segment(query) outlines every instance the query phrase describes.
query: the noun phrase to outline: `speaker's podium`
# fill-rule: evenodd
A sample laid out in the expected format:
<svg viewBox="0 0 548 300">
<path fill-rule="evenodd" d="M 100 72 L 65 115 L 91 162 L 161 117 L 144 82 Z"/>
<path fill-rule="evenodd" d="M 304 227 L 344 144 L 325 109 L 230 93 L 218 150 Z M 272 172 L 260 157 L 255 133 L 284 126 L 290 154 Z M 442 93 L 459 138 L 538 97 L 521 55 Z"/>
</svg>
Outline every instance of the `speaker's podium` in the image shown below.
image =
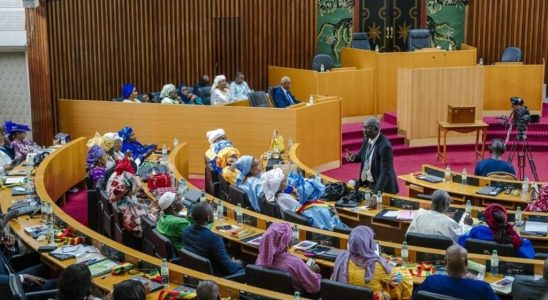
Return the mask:
<svg viewBox="0 0 548 300">
<path fill-rule="evenodd" d="M 435 145 L 437 141 L 439 122 L 448 122 L 448 107 L 460 107 L 464 106 L 475 107 L 475 120 L 482 119 L 483 113 L 484 71 L 482 67 L 471 67 L 437 68 L 403 68 L 398 71 L 397 106 L 398 127 L 399 133 L 405 136 L 406 142 L 409 146 Z M 467 133 L 458 133 L 450 132 L 446 140 L 451 144 L 470 144 L 474 142 L 474 136 Z"/>
</svg>

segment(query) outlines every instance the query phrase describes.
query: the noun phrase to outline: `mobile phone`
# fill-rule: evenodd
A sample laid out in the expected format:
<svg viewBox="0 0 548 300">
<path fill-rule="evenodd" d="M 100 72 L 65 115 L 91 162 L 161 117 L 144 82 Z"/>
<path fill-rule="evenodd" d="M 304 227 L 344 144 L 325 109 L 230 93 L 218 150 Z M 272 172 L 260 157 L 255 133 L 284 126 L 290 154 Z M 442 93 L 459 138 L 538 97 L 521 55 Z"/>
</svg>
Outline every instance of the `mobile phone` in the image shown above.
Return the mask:
<svg viewBox="0 0 548 300">
<path fill-rule="evenodd" d="M 57 249 L 57 246 L 41 246 L 37 248 L 38 252 L 49 252 L 53 251 Z"/>
<path fill-rule="evenodd" d="M 216 229 L 219 230 L 228 230 L 232 229 L 232 225 L 219 225 L 221 226 L 216 226 Z"/>
</svg>

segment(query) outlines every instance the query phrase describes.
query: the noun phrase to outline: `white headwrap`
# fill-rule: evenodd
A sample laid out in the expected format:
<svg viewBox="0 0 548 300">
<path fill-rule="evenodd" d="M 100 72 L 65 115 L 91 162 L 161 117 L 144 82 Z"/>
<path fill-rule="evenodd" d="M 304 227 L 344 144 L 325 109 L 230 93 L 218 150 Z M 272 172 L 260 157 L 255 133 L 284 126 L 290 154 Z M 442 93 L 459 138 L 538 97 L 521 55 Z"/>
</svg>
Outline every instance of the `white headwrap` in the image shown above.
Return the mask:
<svg viewBox="0 0 548 300">
<path fill-rule="evenodd" d="M 112 140 L 114 141 L 118 140 L 122 142 L 123 141 L 121 137 L 119 136 L 117 132 L 108 132 L 103 135 L 103 138 L 107 138 Z"/>
<path fill-rule="evenodd" d="M 267 201 L 274 201 L 276 193 L 277 193 L 279 188 L 285 177 L 281 168 L 275 168 L 271 170 L 262 174 L 261 179 L 263 190 Z"/>
<path fill-rule="evenodd" d="M 219 83 L 224 80 L 226 81 L 226 77 L 223 75 L 217 75 L 214 79 L 213 85 L 212 86 L 212 90 L 218 89 L 219 87 Z"/>
<path fill-rule="evenodd" d="M 165 84 L 162 89 L 160 94 L 160 98 L 164 98 L 169 97 L 169 95 L 172 91 L 176 90 L 176 89 L 175 85 L 171 84 Z"/>
<path fill-rule="evenodd" d="M 224 130 L 220 128 L 218 129 L 217 129 L 210 131 L 207 132 L 206 135 L 210 144 L 212 144 L 219 138 L 225 135 L 226 134 Z"/>
<path fill-rule="evenodd" d="M 176 194 L 172 192 L 166 192 L 159 198 L 158 203 L 158 205 L 162 211 L 166 210 L 168 208 L 172 205 L 176 198 Z"/>
</svg>

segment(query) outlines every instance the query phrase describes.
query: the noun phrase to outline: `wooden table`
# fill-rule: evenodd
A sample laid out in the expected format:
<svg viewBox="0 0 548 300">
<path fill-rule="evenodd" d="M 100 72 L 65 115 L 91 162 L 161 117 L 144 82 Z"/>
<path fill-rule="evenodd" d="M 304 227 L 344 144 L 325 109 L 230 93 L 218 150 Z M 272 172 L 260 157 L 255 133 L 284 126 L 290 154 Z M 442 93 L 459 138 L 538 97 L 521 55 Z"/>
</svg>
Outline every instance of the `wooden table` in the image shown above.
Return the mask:
<svg viewBox="0 0 548 300">
<path fill-rule="evenodd" d="M 444 165 L 446 164 L 447 133 L 450 131 L 461 133 L 465 133 L 476 132 L 475 151 L 476 157 L 476 161 L 480 156 L 483 160 L 484 155 L 485 145 L 488 125 L 484 122 L 480 120 L 477 120 L 473 123 L 450 123 L 443 121 L 438 121 L 438 131 L 437 154 L 437 160 L 441 158 Z M 480 132 L 482 135 L 482 142 L 480 148 L 479 142 Z M 443 147 L 441 147 L 441 137 L 443 132 Z M 440 151 L 440 148 L 442 148 L 443 151 Z"/>
</svg>

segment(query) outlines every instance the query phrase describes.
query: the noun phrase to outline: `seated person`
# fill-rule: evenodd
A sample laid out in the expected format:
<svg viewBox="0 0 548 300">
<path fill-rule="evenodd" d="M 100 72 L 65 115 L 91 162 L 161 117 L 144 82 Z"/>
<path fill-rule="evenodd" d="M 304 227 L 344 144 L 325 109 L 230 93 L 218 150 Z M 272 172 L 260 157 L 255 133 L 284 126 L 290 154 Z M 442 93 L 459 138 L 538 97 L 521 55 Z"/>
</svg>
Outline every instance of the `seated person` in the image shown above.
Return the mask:
<svg viewBox="0 0 548 300">
<path fill-rule="evenodd" d="M 14 123 L 10 121 L 8 121 L 3 124 L 9 136 L 9 140 L 11 141 L 11 146 L 15 153 L 15 158 L 20 158 L 21 160 L 25 160 L 28 154 L 34 152 L 40 148 L 34 143 L 26 138 L 27 136 L 27 132 L 30 132 L 31 130 L 27 125 Z"/>
<path fill-rule="evenodd" d="M 205 157 L 208 162 L 211 162 L 215 160 L 219 151 L 224 147 L 231 146 L 231 142 L 228 139 L 225 132 L 222 128 L 219 128 L 214 130 L 206 132 L 206 136 L 210 145 L 210 146 L 206 152 Z"/>
<path fill-rule="evenodd" d="M 136 88 L 133 84 L 129 83 L 125 83 L 122 89 L 122 97 L 124 98 L 123 102 L 126 103 L 141 103 L 141 102 L 137 97 L 138 93 Z"/>
<path fill-rule="evenodd" d="M 196 300 L 219 300 L 220 298 L 220 294 L 218 285 L 214 282 L 210 280 L 202 280 L 198 285 L 196 289 L 196 292 L 197 296 Z"/>
<path fill-rule="evenodd" d="M 92 294 L 94 290 L 94 286 L 92 280 L 91 273 L 88 266 L 83 263 L 75 263 L 64 270 L 61 274 L 58 283 L 58 291 L 57 300 L 73 300 L 77 299 L 86 300 L 99 300 L 99 298 L 94 297 Z"/>
<path fill-rule="evenodd" d="M 341 221 L 336 212 L 335 209 L 325 202 L 320 200 L 309 200 L 303 203 L 301 207 L 296 210 L 296 212 L 308 218 L 310 226 L 315 227 L 321 229 L 332 231 L 335 227 L 342 228 L 347 228 L 348 226 Z"/>
<path fill-rule="evenodd" d="M 142 233 L 141 221 L 140 217 L 147 214 L 149 204 L 147 201 L 137 198 L 136 193 L 138 188 L 138 184 L 133 167 L 128 157 L 118 162 L 113 173 L 108 181 L 106 186 L 110 202 L 120 210 L 123 214 L 123 224 L 124 229 L 136 237 L 141 237 Z"/>
<path fill-rule="evenodd" d="M 117 133 L 123 141 L 122 145 L 121 152 L 125 153 L 130 151 L 133 159 L 137 161 L 143 162 L 145 158 L 154 152 L 157 146 L 153 144 L 151 145 L 144 145 L 137 141 L 137 139 L 133 130 L 131 127 L 124 127 Z"/>
<path fill-rule="evenodd" d="M 222 277 L 237 274 L 244 274 L 243 263 L 238 260 L 232 260 L 229 256 L 227 252 L 222 238 L 211 231 L 208 226 L 214 219 L 212 206 L 207 202 L 200 202 L 194 206 L 192 213 L 192 217 L 195 223 L 184 230 L 183 237 L 183 245 L 185 249 L 196 254 L 209 259 L 212 265 L 214 275 Z"/>
<path fill-rule="evenodd" d="M 224 75 L 219 75 L 215 77 L 212 87 L 211 92 L 211 104 L 216 105 L 222 104 L 230 102 L 230 89 L 228 84 Z"/>
<path fill-rule="evenodd" d="M 264 193 L 266 200 L 272 202 L 276 202 L 280 208 L 282 212 L 287 210 L 294 211 L 298 209 L 301 205 L 293 196 L 286 192 L 287 186 L 287 179 L 281 168 L 275 168 L 271 170 L 266 172 L 261 175 L 261 182 Z"/>
<path fill-rule="evenodd" d="M 177 92 L 175 85 L 171 84 L 167 84 L 163 86 L 163 87 L 160 94 L 161 102 L 161 104 L 180 104 L 182 100 L 178 97 Z"/>
<path fill-rule="evenodd" d="M 174 193 L 170 192 L 166 192 L 158 199 L 158 205 L 162 213 L 156 225 L 158 232 L 167 237 L 172 243 L 176 249 L 183 249 L 182 239 L 183 231 L 192 224 L 191 220 L 185 217 L 180 217 L 179 214 L 184 207 L 183 203 L 179 197 Z"/>
<path fill-rule="evenodd" d="M 472 238 L 489 241 L 495 241 L 498 243 L 506 244 L 511 243 L 514 247 L 515 254 L 517 257 L 528 258 L 534 258 L 535 254 L 535 251 L 531 243 L 528 239 L 524 239 L 520 237 L 518 232 L 513 227 L 513 225 L 508 223 L 508 217 L 506 208 L 499 204 L 493 203 L 486 208 L 484 214 L 487 226 L 476 226 L 471 231 L 459 238 L 459 243 L 462 247 L 466 247 L 466 242 L 468 238 Z"/>
<path fill-rule="evenodd" d="M 535 281 L 534 276 L 522 275 L 517 275 L 514 280 L 512 284 L 512 290 L 511 294 L 514 300 L 529 300 L 546 299 L 546 296 L 548 296 L 548 259 L 544 261 L 543 276 Z"/>
<path fill-rule="evenodd" d="M 203 105 L 203 100 L 197 96 L 191 93 L 190 92 L 188 87 L 183 84 L 181 84 L 179 88 L 179 97 L 185 105 L 186 104 Z"/>
<path fill-rule="evenodd" d="M 273 90 L 272 98 L 274 102 L 276 107 L 283 108 L 300 103 L 290 92 L 291 84 L 291 79 L 285 75 L 281 80 L 281 86 Z"/>
<path fill-rule="evenodd" d="M 390 266 L 385 259 L 375 252 L 375 243 L 374 239 L 375 235 L 372 229 L 366 226 L 357 226 L 350 233 L 347 250 L 337 256 L 335 263 L 332 280 L 343 283 L 370 288 L 375 294 L 375 299 L 411 299 L 413 287 L 413 280 L 409 271 L 403 268 L 399 270 Z"/>
<path fill-rule="evenodd" d="M 259 253 L 255 264 L 260 267 L 282 271 L 290 274 L 294 287 L 298 290 L 303 290 L 308 293 L 314 294 L 319 292 L 322 278 L 319 266 L 316 264 L 309 266 L 300 258 L 289 253 L 288 250 L 290 248 L 293 236 L 290 223 L 272 223 L 263 235 L 259 247 Z"/>
<path fill-rule="evenodd" d="M 0 174 L 4 173 L 14 168 L 17 163 L 15 159 L 15 152 L 13 148 L 11 146 L 5 135 L 0 133 Z"/>
<path fill-rule="evenodd" d="M 114 285 L 112 293 L 109 295 L 112 300 L 145 300 L 147 297 L 147 288 L 141 282 L 136 280 L 129 279 Z M 109 300 L 109 297 L 105 298 Z"/>
<path fill-rule="evenodd" d="M 259 199 L 263 196 L 262 184 L 260 179 L 263 169 L 261 162 L 257 159 L 253 157 L 248 155 L 244 155 L 236 162 L 230 167 L 239 171 L 239 176 L 236 182 L 237 187 L 241 189 L 246 192 L 249 201 L 251 206 L 255 211 L 260 212 L 261 208 L 259 203 Z"/>
<path fill-rule="evenodd" d="M 98 145 L 94 145 L 88 150 L 87 159 L 87 168 L 91 178 L 95 185 L 99 179 L 104 178 L 106 170 L 107 157 L 105 152 L 103 148 Z"/>
<path fill-rule="evenodd" d="M 230 87 L 230 99 L 231 101 L 247 99 L 248 98 L 248 94 L 252 92 L 248 85 L 246 81 L 244 80 L 245 78 L 244 74 L 241 72 L 237 72 L 235 76 L 235 81 L 231 82 Z"/>
<path fill-rule="evenodd" d="M 210 79 L 208 75 L 206 74 L 205 73 L 193 87 L 193 91 L 194 93 L 198 93 L 198 91 L 200 88 L 207 87 L 211 86 Z"/>
<path fill-rule="evenodd" d="M 454 297 L 460 299 L 474 300 L 478 299 L 489 300 L 495 300 L 499 299 L 493 291 L 489 283 L 481 280 L 467 278 L 467 250 L 457 245 L 452 245 L 446 250 L 445 259 L 445 263 L 447 270 L 447 275 L 429 275 L 415 290 L 413 299 L 415 299 L 418 292 L 422 290 L 438 294 Z"/>
<path fill-rule="evenodd" d="M 108 132 L 103 135 L 103 147 L 106 152 L 107 156 L 107 162 L 106 166 L 108 170 L 109 169 L 115 166 L 118 161 L 122 160 L 125 156 L 123 152 L 121 152 L 122 146 L 122 138 L 116 133 Z"/>
<path fill-rule="evenodd" d="M 236 148 L 232 147 L 227 147 L 218 152 L 216 163 L 213 167 L 214 170 L 222 175 L 222 176 L 229 184 L 235 185 L 240 174 L 239 170 L 235 168 L 231 168 L 231 165 L 235 163 L 239 159 L 240 153 Z"/>
<path fill-rule="evenodd" d="M 427 234 L 444 236 L 452 239 L 457 244 L 459 237 L 463 235 L 464 233 L 463 229 L 454 219 L 447 215 L 447 211 L 450 205 L 451 201 L 449 194 L 445 191 L 441 190 L 436 190 L 432 195 L 431 210 L 419 209 L 415 217 L 412 221 L 407 231 L 408 232 Z M 467 216 L 464 221 L 465 224 L 472 225 L 473 222 L 470 216 Z"/>
<path fill-rule="evenodd" d="M 535 191 L 531 198 L 532 201 L 529 203 L 525 209 L 525 211 L 548 212 L 548 184 L 536 184 L 538 185 L 534 185 L 532 189 Z"/>
<path fill-rule="evenodd" d="M 474 174 L 478 176 L 487 176 L 491 173 L 496 172 L 504 172 L 509 173 L 515 175 L 515 171 L 512 165 L 506 161 L 502 159 L 502 155 L 505 151 L 505 145 L 503 141 L 499 139 L 493 139 L 489 147 L 489 150 L 491 154 L 491 157 L 477 162 L 475 168 Z"/>
</svg>

